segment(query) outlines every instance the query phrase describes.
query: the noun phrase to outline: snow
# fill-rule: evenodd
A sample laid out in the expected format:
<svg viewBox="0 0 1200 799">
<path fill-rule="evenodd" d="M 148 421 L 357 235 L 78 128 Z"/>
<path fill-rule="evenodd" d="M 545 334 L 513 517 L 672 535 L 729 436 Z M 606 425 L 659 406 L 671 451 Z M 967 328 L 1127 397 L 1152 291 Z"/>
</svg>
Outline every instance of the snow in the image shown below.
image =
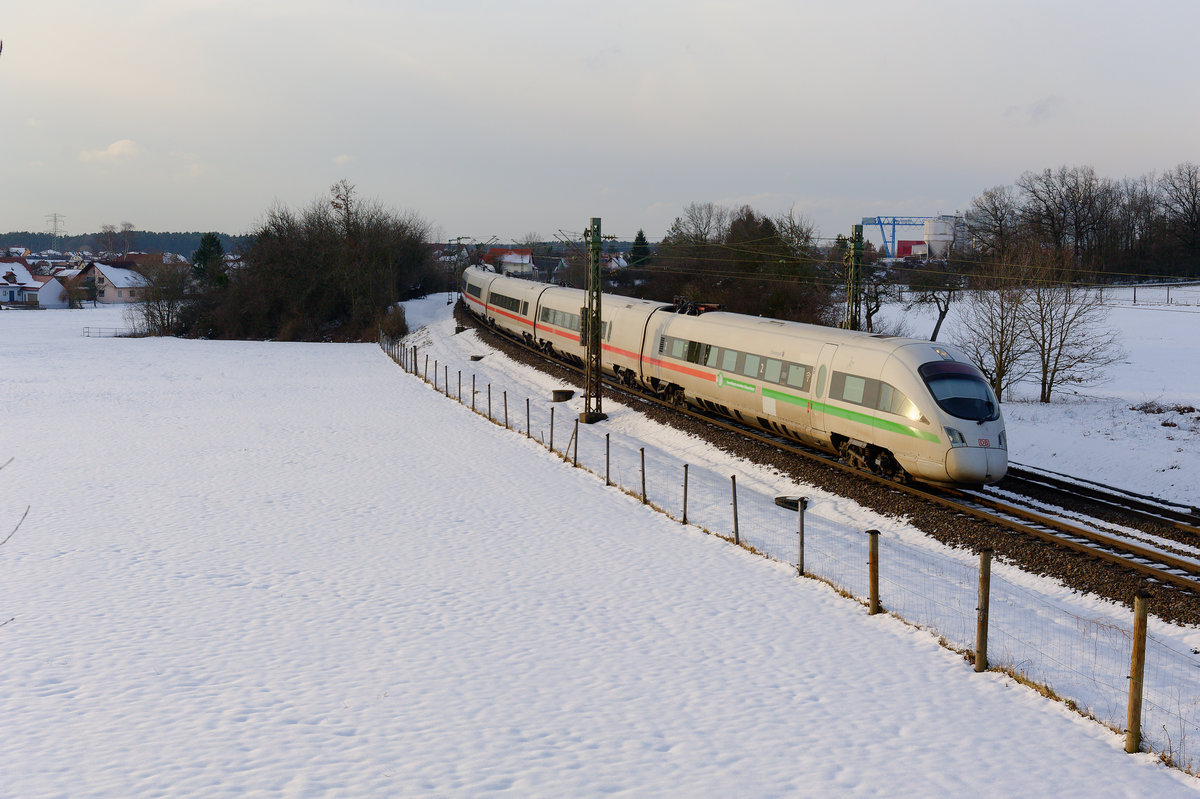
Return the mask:
<svg viewBox="0 0 1200 799">
<path fill-rule="evenodd" d="M 1012 461 L 1078 476 L 1182 503 L 1200 504 L 1200 369 L 1196 369 L 1200 330 L 1200 286 L 1175 287 L 1168 306 L 1164 287 L 1142 287 L 1138 289 L 1139 305 L 1132 304 L 1132 287 L 1105 290 L 1105 299 L 1111 304 L 1108 323 L 1119 332 L 1125 358 L 1107 371 L 1108 379 L 1098 385 L 1079 388 L 1064 386 L 1049 405 L 1037 402 L 1037 386 L 1027 382 L 1017 387 L 1015 399 L 1006 397 L 1003 407 Z M 903 314 L 910 335 L 927 337 L 933 326 L 933 316 L 920 308 Z M 953 304 L 941 339 L 952 340 L 960 305 Z M 1147 414 L 1131 408 L 1153 402 L 1168 409 L 1163 414 Z M 898 309 L 893 309 L 890 318 L 899 318 Z M 1196 409 L 1183 414 L 1176 407 Z"/>
<path fill-rule="evenodd" d="M 925 796 L 949 792 L 991 796 L 1191 796 L 1200 783 L 1147 754 L 1124 755 L 1123 737 L 995 673 L 978 674 L 928 633 L 864 609 L 824 585 L 661 514 L 546 450 L 545 398 L 557 383 L 490 352 L 472 331 L 455 336 L 443 295 L 408 306 L 417 344 L 452 371 L 479 374 L 479 406 L 491 381 L 496 414 L 506 390 L 515 432 L 504 430 L 403 372 L 375 346 L 80 337 L 83 326 L 119 327 L 121 309 L 0 313 L 0 463 L 0 536 L 30 507 L 29 517 L 0 552 L 0 623 L 0 719 L 0 796 L 794 796 Z M 1006 408 L 1015 459 L 1037 464 L 1045 438 L 1062 436 L 1052 465 L 1083 474 L 1155 427 L 1161 419 L 1119 410 L 1146 392 L 1167 402 L 1199 400 L 1194 370 L 1179 368 L 1190 338 L 1163 314 L 1135 318 L 1157 328 L 1126 340 L 1136 384 L 1058 406 Z M 609 432 L 627 485 L 637 447 L 645 447 L 650 472 L 686 456 L 697 484 L 737 472 L 740 502 L 780 489 L 777 480 L 609 402 L 610 419 L 581 443 L 595 465 L 596 437 Z M 922 547 L 920 533 L 836 497 L 813 497 L 812 536 L 876 527 L 891 539 Z M 1196 466 L 1160 435 L 1118 476 L 1187 494 Z M 1029 577 L 1021 586 L 1098 617 L 1128 615 Z M 564 449 L 579 402 L 560 405 L 555 446 Z M 536 397 L 531 439 L 524 436 L 523 397 Z M 675 480 L 659 480 L 658 504 L 673 508 Z M 726 499 L 704 508 L 697 488 L 695 516 L 728 512 Z M 1197 631 L 1182 629 L 1173 640 L 1185 649 Z M 1179 459 L 1178 476 L 1156 470 Z"/>
</svg>

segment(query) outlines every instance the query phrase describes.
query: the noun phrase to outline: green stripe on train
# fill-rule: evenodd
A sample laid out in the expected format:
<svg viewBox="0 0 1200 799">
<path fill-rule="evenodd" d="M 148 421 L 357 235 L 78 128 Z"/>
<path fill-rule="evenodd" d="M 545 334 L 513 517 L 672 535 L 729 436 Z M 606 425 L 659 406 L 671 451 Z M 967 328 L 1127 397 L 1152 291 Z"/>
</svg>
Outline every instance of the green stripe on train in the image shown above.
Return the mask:
<svg viewBox="0 0 1200 799">
<path fill-rule="evenodd" d="M 803 398 L 774 390 L 764 386 L 761 393 L 764 397 L 799 406 L 811 405 L 813 411 L 871 426 L 882 430 L 936 443 L 939 442 L 939 437 L 934 433 L 917 429 L 911 426 L 885 419 L 880 419 L 867 414 L 819 402 L 807 400 Z"/>
</svg>

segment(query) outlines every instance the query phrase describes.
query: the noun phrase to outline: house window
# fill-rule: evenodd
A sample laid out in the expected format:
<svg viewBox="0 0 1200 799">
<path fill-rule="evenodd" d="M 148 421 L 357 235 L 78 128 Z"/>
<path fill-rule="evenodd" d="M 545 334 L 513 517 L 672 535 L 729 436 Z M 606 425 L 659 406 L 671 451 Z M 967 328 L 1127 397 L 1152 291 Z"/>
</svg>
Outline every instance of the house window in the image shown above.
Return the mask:
<svg viewBox="0 0 1200 799">
<path fill-rule="evenodd" d="M 105 278 L 101 276 L 97 276 L 96 281 L 98 285 L 103 285 L 105 282 Z"/>
<path fill-rule="evenodd" d="M 123 298 L 124 294 L 123 295 L 123 290 L 118 289 L 117 292 L 118 298 Z"/>
<path fill-rule="evenodd" d="M 102 289 L 98 291 L 98 296 L 101 297 L 105 297 L 105 290 Z"/>
<path fill-rule="evenodd" d="M 132 299 L 136 297 L 136 291 L 135 289 L 131 289 L 128 296 Z"/>
</svg>

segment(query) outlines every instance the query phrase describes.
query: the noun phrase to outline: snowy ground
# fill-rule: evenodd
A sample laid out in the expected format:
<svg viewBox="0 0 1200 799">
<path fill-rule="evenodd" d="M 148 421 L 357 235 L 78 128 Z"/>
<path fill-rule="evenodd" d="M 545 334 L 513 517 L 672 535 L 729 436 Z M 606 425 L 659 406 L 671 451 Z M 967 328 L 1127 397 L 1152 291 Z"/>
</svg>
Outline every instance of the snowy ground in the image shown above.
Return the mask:
<svg viewBox="0 0 1200 799">
<path fill-rule="evenodd" d="M 118 326 L 119 311 L 0 312 L 0 455 L 16 459 L 0 473 L 0 535 L 30 506 L 29 517 L 0 553 L 0 628 L 0 796 L 839 796 L 925 796 L 950 792 L 990 796 L 1191 796 L 1200 783 L 1143 755 L 1125 756 L 1121 737 L 993 673 L 980 675 L 929 636 L 888 617 L 872 617 L 825 586 L 657 514 L 523 437 L 496 427 L 405 375 L 374 346 L 81 338 L 83 325 Z M 1040 451 L 1017 441 L 1088 440 L 1084 449 L 1063 445 L 1052 466 L 1078 474 L 1158 429 L 1118 410 L 1133 397 L 1110 388 L 1090 401 L 1008 415 L 1016 460 L 1037 464 Z M 1163 375 L 1127 340 L 1139 392 L 1200 405 L 1194 372 L 1178 368 Z M 1160 468 L 1183 457 L 1161 438 L 1118 474 L 1195 499 L 1197 493 Z M 700 443 L 670 439 L 614 405 L 612 434 L 651 439 L 703 459 Z M 515 388 L 545 391 L 543 380 L 490 355 L 473 367 Z M 448 323 L 444 299 L 433 298 L 410 309 L 432 348 Z M 832 500 L 825 517 L 858 527 L 891 523 Z M 1156 322 L 1144 347 L 1197 338 Z M 1089 406 L 1106 404 L 1112 422 L 1095 424 Z M 482 347 L 465 332 L 452 345 L 462 350 Z M 1195 461 L 1180 461 L 1179 475 L 1195 480 Z"/>
</svg>

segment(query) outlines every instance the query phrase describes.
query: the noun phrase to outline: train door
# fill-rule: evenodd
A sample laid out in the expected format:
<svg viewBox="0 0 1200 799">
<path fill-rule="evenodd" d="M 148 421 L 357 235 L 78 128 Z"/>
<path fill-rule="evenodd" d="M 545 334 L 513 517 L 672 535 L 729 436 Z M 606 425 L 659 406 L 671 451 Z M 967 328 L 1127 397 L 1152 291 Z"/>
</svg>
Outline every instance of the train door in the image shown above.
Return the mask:
<svg viewBox="0 0 1200 799">
<path fill-rule="evenodd" d="M 814 400 L 812 416 L 812 426 L 816 431 L 827 432 L 824 408 L 832 372 L 832 365 L 837 349 L 836 344 L 824 343 L 817 364 L 817 373 L 814 390 L 812 395 Z"/>
</svg>

